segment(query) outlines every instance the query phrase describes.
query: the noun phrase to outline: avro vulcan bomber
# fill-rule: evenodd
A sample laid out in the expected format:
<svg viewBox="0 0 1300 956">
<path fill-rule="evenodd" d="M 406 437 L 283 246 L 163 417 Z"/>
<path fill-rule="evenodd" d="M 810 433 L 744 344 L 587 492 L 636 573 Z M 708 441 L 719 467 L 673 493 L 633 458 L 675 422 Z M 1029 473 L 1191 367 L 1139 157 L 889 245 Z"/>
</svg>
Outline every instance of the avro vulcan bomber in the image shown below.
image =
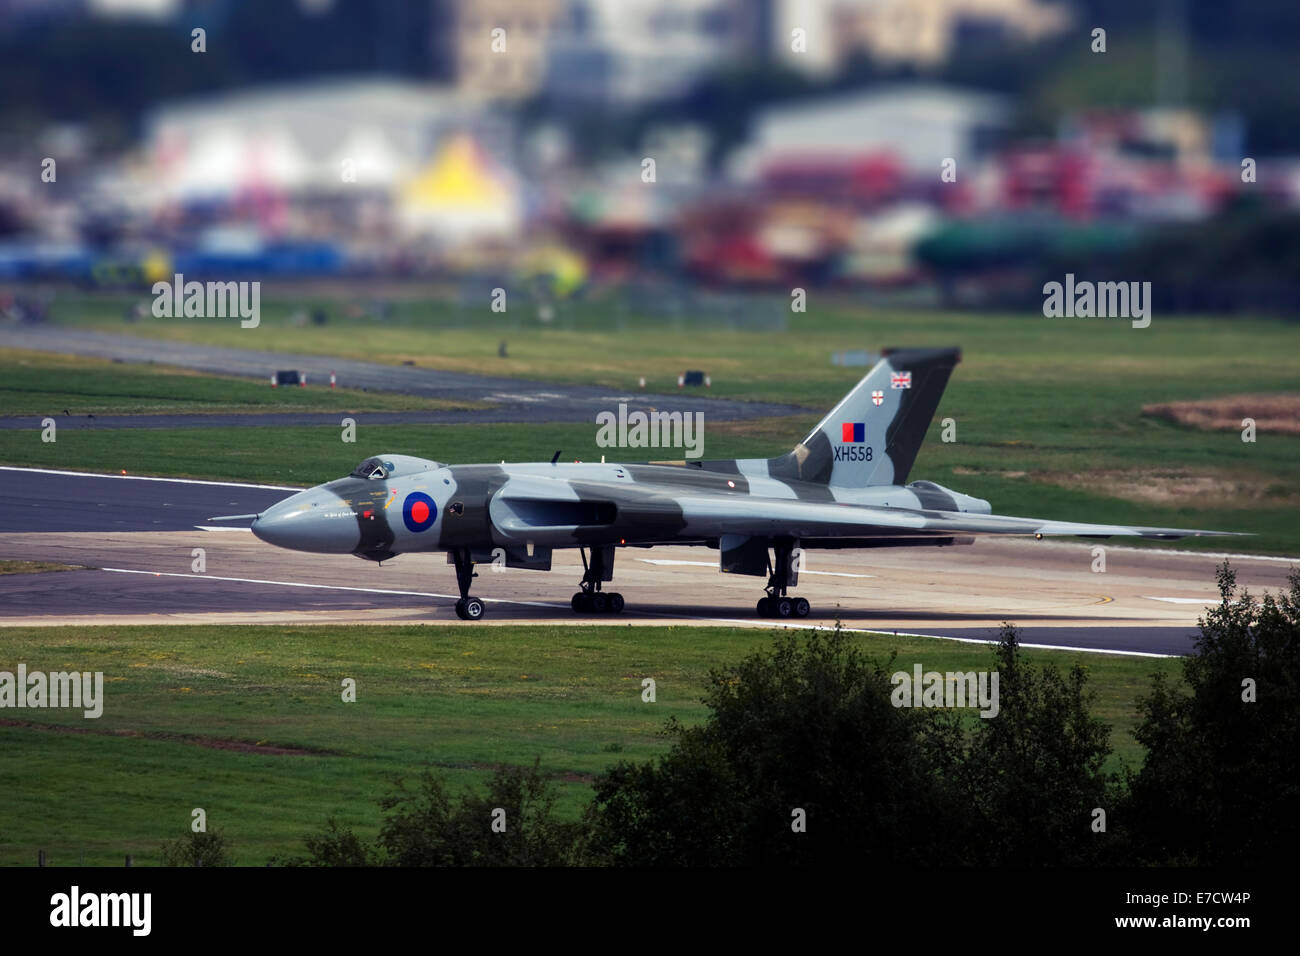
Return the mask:
<svg viewBox="0 0 1300 956">
<path fill-rule="evenodd" d="M 305 552 L 348 553 L 379 562 L 409 552 L 445 552 L 455 569 L 460 596 L 455 608 L 461 619 L 476 620 L 484 614 L 484 602 L 470 594 L 477 564 L 496 561 L 510 568 L 549 571 L 555 549 L 579 548 L 585 570 L 571 606 L 578 613 L 618 613 L 624 609 L 624 597 L 608 589 L 620 549 L 690 544 L 718 550 L 720 571 L 767 578 L 757 614 L 775 618 L 807 617 L 810 603 L 787 592 L 797 584 L 800 550 L 962 545 L 981 535 L 1178 538 L 1219 532 L 1069 522 L 992 514 L 990 503 L 923 480 L 908 482 L 909 474 L 960 352 L 957 348 L 892 349 L 798 445 L 780 457 L 653 464 L 583 463 L 541 463 L 452 465 L 395 453 L 365 458 L 350 475 L 301 492 L 252 517 L 253 534 L 270 544 Z"/>
</svg>

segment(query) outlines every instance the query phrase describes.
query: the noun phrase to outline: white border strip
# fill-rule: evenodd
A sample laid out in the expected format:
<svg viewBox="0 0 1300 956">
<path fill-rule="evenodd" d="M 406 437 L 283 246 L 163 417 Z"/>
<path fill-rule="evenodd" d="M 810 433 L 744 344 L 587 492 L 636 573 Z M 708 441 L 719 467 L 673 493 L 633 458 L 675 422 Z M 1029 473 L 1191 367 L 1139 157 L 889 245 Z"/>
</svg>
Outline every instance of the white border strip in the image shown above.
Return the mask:
<svg viewBox="0 0 1300 956">
<path fill-rule="evenodd" d="M 1278 562 L 1300 564 L 1300 557 L 1202 551 L 1157 547 L 1139 547 L 1109 544 L 1104 546 L 1107 551 L 1121 551 L 1140 554 L 1161 554 L 1185 556 Z M 1067 541 L 1055 540 L 1051 543 L 1080 548 L 1092 546 L 1088 544 Z"/>
<path fill-rule="evenodd" d="M 135 569 L 101 568 L 102 571 L 160 577 L 179 577 L 304 588 L 393 595 L 427 597 L 458 601 L 459 595 L 425 592 L 254 579 L 179 572 L 157 572 Z M 835 628 L 822 624 L 803 624 L 787 621 L 770 624 L 750 619 L 713 618 L 681 614 L 637 610 L 633 613 L 651 617 L 704 621 L 704 622 L 773 629 L 790 628 L 806 630 L 832 630 Z M 1022 648 L 1152 658 L 1177 658 L 1184 655 L 1113 649 L 1032 643 L 1020 643 Z M 935 639 L 990 646 L 998 644 L 996 639 L 957 637 L 872 628 L 841 627 L 842 631 L 849 633 Z M 560 609 L 568 608 L 567 604 L 499 598 L 480 598 L 486 603 L 503 604 Z"/>
<path fill-rule="evenodd" d="M 380 594 L 415 596 L 459 600 L 459 595 L 401 590 L 332 585 L 219 576 L 202 573 L 156 572 L 136 569 L 106 568 L 97 569 L 108 572 L 135 574 L 159 577 L 164 576 L 193 578 L 242 583 L 246 583 L 315 589 L 322 589 Z M 553 608 L 563 608 L 569 606 L 554 603 L 492 598 L 480 598 L 486 603 L 501 603 Z"/>
<path fill-rule="evenodd" d="M 110 478 L 121 480 L 148 481 L 196 485 L 292 491 L 303 491 L 308 486 L 283 486 L 207 480 L 112 474 L 7 466 L 0 466 L 0 471 L 8 471 L 28 473 L 83 477 Z"/>
</svg>

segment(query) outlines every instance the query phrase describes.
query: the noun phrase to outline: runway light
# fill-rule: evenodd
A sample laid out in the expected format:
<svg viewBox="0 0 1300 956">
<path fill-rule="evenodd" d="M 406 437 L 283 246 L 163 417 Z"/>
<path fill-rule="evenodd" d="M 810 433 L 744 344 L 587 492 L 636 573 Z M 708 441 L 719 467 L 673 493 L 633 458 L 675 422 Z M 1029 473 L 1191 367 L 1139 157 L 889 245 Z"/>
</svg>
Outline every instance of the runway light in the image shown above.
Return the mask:
<svg viewBox="0 0 1300 956">
<path fill-rule="evenodd" d="M 127 473 L 125 469 L 122 469 L 121 471 L 121 475 L 125 476 Z"/>
</svg>

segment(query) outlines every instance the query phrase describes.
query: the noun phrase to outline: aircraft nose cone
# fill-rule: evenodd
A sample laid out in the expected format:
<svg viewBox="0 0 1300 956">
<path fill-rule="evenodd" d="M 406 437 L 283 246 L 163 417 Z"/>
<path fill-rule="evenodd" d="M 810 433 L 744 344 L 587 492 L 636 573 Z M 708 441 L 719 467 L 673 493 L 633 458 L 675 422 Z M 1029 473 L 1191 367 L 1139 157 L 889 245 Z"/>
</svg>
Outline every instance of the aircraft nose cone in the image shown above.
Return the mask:
<svg viewBox="0 0 1300 956">
<path fill-rule="evenodd" d="M 358 545 L 360 537 L 356 520 L 347 506 L 333 494 L 310 491 L 297 494 L 274 505 L 256 519 L 250 527 L 256 537 L 270 544 L 287 549 L 321 553 L 351 553 Z"/>
</svg>

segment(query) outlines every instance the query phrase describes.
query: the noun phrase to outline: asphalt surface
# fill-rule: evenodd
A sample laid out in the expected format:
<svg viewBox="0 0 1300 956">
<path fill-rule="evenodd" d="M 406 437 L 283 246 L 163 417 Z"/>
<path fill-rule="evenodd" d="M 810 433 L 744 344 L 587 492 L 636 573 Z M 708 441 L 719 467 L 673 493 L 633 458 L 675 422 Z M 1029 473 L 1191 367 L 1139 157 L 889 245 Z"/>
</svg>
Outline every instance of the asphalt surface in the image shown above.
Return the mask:
<svg viewBox="0 0 1300 956">
<path fill-rule="evenodd" d="M 809 410 L 790 405 L 714 398 L 695 389 L 669 394 L 634 392 L 621 394 L 604 387 L 567 385 L 335 358 L 171 342 L 49 325 L 28 326 L 0 324 L 0 347 L 113 359 L 131 363 L 152 363 L 208 373 L 267 380 L 276 369 L 295 369 L 305 372 L 310 386 L 327 384 L 332 371 L 341 387 L 459 401 L 487 403 L 487 408 L 365 414 L 366 421 L 373 424 L 425 423 L 438 424 L 521 422 L 594 422 L 597 412 L 614 411 L 622 401 L 629 409 L 698 412 L 718 421 L 807 414 Z M 339 413 L 267 413 L 200 415 L 62 416 L 53 411 L 61 426 L 98 429 L 134 427 L 150 428 L 338 424 Z M 37 427 L 40 416 L 0 416 L 0 429 Z"/>
<path fill-rule="evenodd" d="M 1099 544 L 983 539 L 968 547 L 812 552 L 797 591 L 815 607 L 808 621 L 777 624 L 754 616 L 761 580 L 716 572 L 717 553 L 703 548 L 620 549 L 614 580 L 629 609 L 618 617 L 576 617 L 567 604 L 582 571 L 577 552 L 556 552 L 553 573 L 481 569 L 473 591 L 489 605 L 484 622 L 467 625 L 454 618 L 455 578 L 442 555 L 404 555 L 381 566 L 346 555 L 308 555 L 272 548 L 238 526 L 216 530 L 211 515 L 257 512 L 294 489 L 0 468 L 0 558 L 55 561 L 95 569 L 0 576 L 0 626 L 195 623 L 435 624 L 483 627 L 498 623 L 795 626 L 833 626 L 836 619 L 849 629 L 993 640 L 1003 620 L 1018 624 L 1023 644 L 1141 654 L 1182 654 L 1190 650 L 1198 617 L 1218 599 L 1214 584 L 1215 554 L 1107 546 L 1107 571 L 1093 574 L 1092 549 Z M 1233 558 L 1241 582 L 1255 592 L 1283 587 L 1291 560 L 1240 555 Z M 205 571 L 192 570 L 195 547 L 205 549 Z"/>
<path fill-rule="evenodd" d="M 70 533 L 74 532 L 189 531 L 214 516 L 258 513 L 300 489 L 294 488 L 112 476 L 89 476 L 78 473 L 0 467 L 0 532 Z"/>
</svg>

